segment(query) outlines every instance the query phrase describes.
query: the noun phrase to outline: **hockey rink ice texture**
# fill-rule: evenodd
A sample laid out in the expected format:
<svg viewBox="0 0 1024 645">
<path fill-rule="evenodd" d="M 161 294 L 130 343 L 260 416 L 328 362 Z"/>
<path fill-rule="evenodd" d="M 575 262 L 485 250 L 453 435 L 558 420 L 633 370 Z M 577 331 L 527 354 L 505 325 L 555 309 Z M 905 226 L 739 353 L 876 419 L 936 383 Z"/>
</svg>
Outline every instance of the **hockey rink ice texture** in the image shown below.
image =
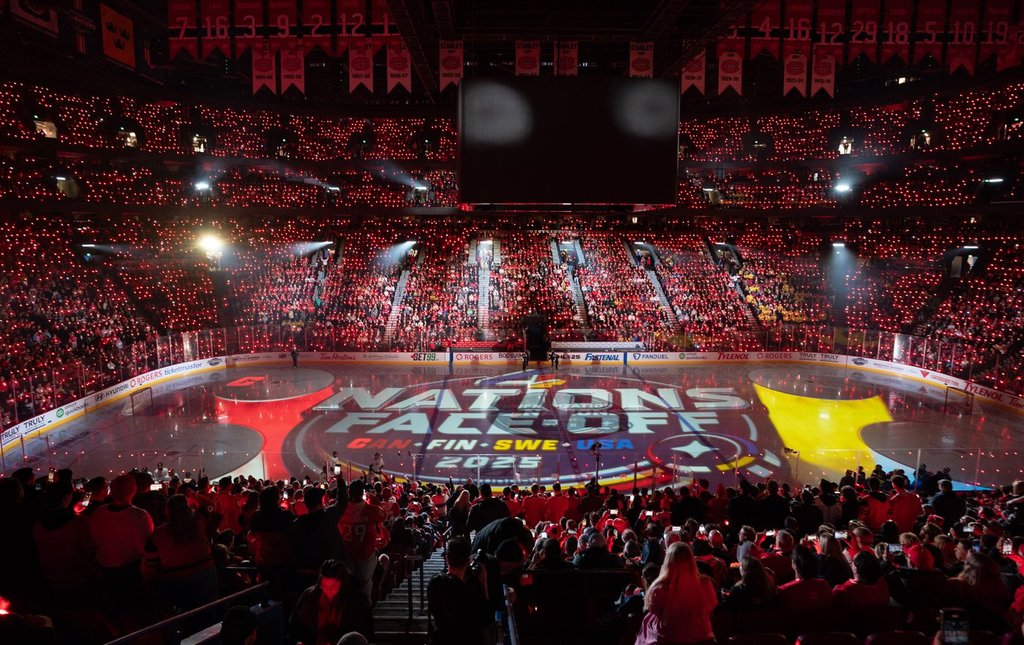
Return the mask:
<svg viewBox="0 0 1024 645">
<path fill-rule="evenodd" d="M 904 468 L 909 475 L 921 463 L 933 471 L 947 467 L 959 487 L 1010 482 L 1024 474 L 1024 415 L 994 403 L 951 399 L 944 387 L 853 368 L 762 362 L 648 366 L 597 365 L 521 370 L 515 365 L 466 365 L 318 364 L 306 368 L 246 366 L 180 378 L 153 388 L 152 403 L 125 399 L 92 411 L 21 444 L 9 443 L 3 456 L 7 472 L 19 466 L 73 468 L 75 476 L 112 475 L 134 467 L 155 470 L 159 462 L 179 473 L 283 478 L 334 470 L 333 451 L 347 480 L 364 472 L 380 452 L 385 472 L 435 482 L 481 480 L 501 485 L 560 482 L 563 486 L 583 484 L 593 478 L 600 457 L 600 481 L 617 487 L 679 485 L 698 477 L 732 486 L 739 477 L 816 484 L 823 477 L 837 481 L 846 469 Z"/>
</svg>

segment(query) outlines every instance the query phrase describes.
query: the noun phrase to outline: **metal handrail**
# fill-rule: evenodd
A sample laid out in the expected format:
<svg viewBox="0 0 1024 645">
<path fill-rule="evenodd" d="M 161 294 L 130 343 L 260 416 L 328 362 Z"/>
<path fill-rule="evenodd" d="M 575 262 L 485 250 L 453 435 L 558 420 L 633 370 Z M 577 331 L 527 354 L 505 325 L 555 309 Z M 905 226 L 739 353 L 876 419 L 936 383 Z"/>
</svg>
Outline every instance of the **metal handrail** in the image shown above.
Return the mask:
<svg viewBox="0 0 1024 645">
<path fill-rule="evenodd" d="M 511 645 L 519 645 L 520 642 L 513 603 L 511 598 L 512 588 L 507 585 L 503 585 L 505 600 L 506 611 L 508 618 L 508 638 Z"/>
<path fill-rule="evenodd" d="M 198 607 L 176 615 L 139 630 L 106 643 L 106 645 L 119 645 L 130 643 L 143 636 L 153 632 L 158 631 L 237 599 L 265 589 L 269 587 L 269 582 L 263 582 L 254 586 Z"/>
</svg>

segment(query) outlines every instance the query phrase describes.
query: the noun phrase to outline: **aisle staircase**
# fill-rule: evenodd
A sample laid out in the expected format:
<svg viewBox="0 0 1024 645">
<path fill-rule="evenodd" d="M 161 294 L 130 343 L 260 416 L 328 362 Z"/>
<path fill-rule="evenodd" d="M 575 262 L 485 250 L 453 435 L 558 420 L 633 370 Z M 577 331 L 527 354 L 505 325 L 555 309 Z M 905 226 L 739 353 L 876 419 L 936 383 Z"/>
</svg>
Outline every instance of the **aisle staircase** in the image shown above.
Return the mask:
<svg viewBox="0 0 1024 645">
<path fill-rule="evenodd" d="M 425 643 L 427 639 L 427 604 L 426 589 L 431 579 L 444 571 L 445 566 L 443 549 L 437 549 L 424 561 L 415 563 L 410 574 L 382 600 L 375 605 L 373 612 L 375 635 L 373 642 L 379 644 L 408 645 Z M 395 556 L 391 556 L 393 566 L 399 566 Z"/>
<path fill-rule="evenodd" d="M 402 271 L 396 286 L 391 309 L 388 320 L 386 324 L 384 343 L 389 344 L 392 342 L 399 320 L 407 284 L 411 274 L 409 269 Z"/>
<path fill-rule="evenodd" d="M 669 325 L 674 333 L 681 333 L 682 327 L 669 301 L 661 283 L 659 276 L 655 270 L 644 270 L 654 289 L 661 309 Z"/>
<path fill-rule="evenodd" d="M 482 340 L 491 340 L 491 333 L 489 327 L 489 314 L 490 310 L 489 297 L 490 271 L 487 263 L 483 262 L 478 265 L 478 280 L 477 325 L 482 335 Z"/>
</svg>

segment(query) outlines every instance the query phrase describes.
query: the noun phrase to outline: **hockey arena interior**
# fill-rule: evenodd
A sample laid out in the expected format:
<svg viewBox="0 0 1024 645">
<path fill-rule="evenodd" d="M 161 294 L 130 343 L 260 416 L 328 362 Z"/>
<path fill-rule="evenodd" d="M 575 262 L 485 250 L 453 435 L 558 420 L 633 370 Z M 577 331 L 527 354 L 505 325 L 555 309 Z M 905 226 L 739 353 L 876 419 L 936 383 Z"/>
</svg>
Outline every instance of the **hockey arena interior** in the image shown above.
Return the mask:
<svg viewBox="0 0 1024 645">
<path fill-rule="evenodd" d="M 0 644 L 513 645 L 1024 644 L 1024 18 L 1023 0 L 61 0 L 0 2 L 0 554 Z"/>
</svg>

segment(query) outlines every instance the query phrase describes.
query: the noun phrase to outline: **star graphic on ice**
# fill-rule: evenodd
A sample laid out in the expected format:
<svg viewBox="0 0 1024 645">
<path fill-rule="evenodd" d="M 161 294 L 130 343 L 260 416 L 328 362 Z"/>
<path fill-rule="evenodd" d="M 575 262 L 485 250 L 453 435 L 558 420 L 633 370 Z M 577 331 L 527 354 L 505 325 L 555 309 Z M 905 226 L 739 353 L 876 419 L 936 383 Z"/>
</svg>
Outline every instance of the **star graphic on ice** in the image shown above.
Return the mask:
<svg viewBox="0 0 1024 645">
<path fill-rule="evenodd" d="M 690 457 L 695 459 L 706 453 L 714 450 L 714 448 L 708 446 L 695 439 L 687 445 L 670 448 L 672 451 L 685 453 Z"/>
</svg>

